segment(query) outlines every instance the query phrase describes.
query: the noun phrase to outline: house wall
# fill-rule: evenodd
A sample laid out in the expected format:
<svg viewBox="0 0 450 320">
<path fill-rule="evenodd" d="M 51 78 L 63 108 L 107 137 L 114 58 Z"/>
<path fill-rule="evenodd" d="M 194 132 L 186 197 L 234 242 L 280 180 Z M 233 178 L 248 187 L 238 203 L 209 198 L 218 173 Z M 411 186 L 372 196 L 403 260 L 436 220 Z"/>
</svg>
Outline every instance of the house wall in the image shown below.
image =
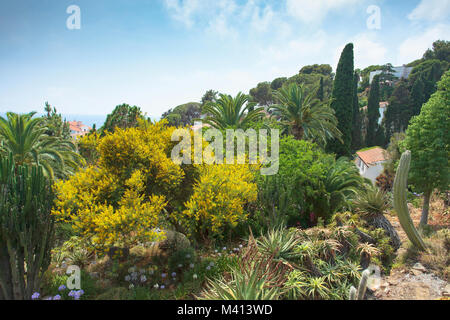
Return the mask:
<svg viewBox="0 0 450 320">
<path fill-rule="evenodd" d="M 383 164 L 385 162 L 379 162 L 373 165 L 369 166 L 365 165 L 365 163 L 358 158 L 356 162 L 356 166 L 358 167 L 360 175 L 371 180 L 374 184 L 376 182 L 376 178 L 382 173 L 384 169 Z"/>
<path fill-rule="evenodd" d="M 383 172 L 383 164 L 384 163 L 380 162 L 376 164 L 368 167 L 362 175 L 364 177 L 369 179 L 374 183 L 376 182 L 376 178 Z"/>
</svg>

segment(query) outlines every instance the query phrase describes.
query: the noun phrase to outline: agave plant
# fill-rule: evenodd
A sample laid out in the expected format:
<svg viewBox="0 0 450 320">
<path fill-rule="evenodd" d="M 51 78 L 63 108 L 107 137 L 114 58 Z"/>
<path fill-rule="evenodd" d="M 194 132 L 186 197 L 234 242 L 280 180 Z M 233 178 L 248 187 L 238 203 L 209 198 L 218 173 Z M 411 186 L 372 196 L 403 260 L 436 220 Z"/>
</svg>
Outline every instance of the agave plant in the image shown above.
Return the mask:
<svg viewBox="0 0 450 320">
<path fill-rule="evenodd" d="M 330 295 L 331 291 L 329 287 L 327 285 L 326 280 L 324 277 L 320 277 L 316 278 L 313 277 L 308 279 L 308 281 L 305 286 L 305 290 L 306 294 L 310 299 L 317 300 L 321 300 L 328 299 Z"/>
<path fill-rule="evenodd" d="M 356 249 L 359 254 L 360 254 L 361 258 L 361 266 L 364 270 L 365 269 L 370 265 L 371 258 L 375 256 L 377 256 L 382 252 L 372 244 L 366 243 L 362 243 L 358 245 Z"/>
<path fill-rule="evenodd" d="M 370 185 L 365 190 L 361 191 L 354 202 L 354 205 L 356 209 L 369 224 L 375 228 L 383 228 L 391 240 L 391 244 L 396 251 L 400 246 L 401 242 L 397 232 L 386 217 L 385 218 L 384 213 L 389 207 L 389 202 L 385 193 L 374 186 Z"/>
<path fill-rule="evenodd" d="M 228 277 L 223 276 L 218 279 L 208 280 L 207 288 L 200 299 L 211 300 L 275 300 L 280 298 L 284 293 L 283 286 L 286 280 L 285 276 L 290 268 L 281 262 L 277 262 L 271 257 L 262 256 L 259 252 L 257 248 L 256 242 L 251 239 L 248 247 L 240 262 L 238 267 L 233 267 L 230 272 Z"/>
<path fill-rule="evenodd" d="M 295 232 L 281 228 L 277 229 L 272 229 L 265 235 L 256 240 L 258 247 L 259 251 L 264 255 L 269 257 L 271 256 L 277 261 L 281 261 L 285 263 L 293 262 L 295 260 L 299 257 L 299 253 L 294 250 L 300 243 L 300 241 L 296 235 Z"/>
</svg>

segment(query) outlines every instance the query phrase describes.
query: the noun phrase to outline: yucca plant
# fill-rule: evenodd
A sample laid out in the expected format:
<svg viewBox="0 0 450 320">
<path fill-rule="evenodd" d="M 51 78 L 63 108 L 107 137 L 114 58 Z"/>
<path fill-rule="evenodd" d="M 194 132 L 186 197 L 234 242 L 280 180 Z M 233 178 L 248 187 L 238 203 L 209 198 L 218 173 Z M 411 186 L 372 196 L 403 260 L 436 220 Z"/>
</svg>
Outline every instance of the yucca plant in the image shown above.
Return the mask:
<svg viewBox="0 0 450 320">
<path fill-rule="evenodd" d="M 385 218 L 384 213 L 389 207 L 389 202 L 385 193 L 374 186 L 370 185 L 359 193 L 354 203 L 356 210 L 368 223 L 370 225 L 375 228 L 383 228 L 390 238 L 390 243 L 396 251 L 400 246 L 401 242 L 397 232 L 386 217 Z"/>
<path fill-rule="evenodd" d="M 16 165 L 12 153 L 7 157 L 0 157 L 0 299 L 15 300 L 25 300 L 30 299 L 34 291 L 38 290 L 43 273 L 50 263 L 50 252 L 54 238 L 54 220 L 51 214 L 51 210 L 54 197 L 49 180 L 44 175 L 42 167 L 26 165 Z"/>
</svg>

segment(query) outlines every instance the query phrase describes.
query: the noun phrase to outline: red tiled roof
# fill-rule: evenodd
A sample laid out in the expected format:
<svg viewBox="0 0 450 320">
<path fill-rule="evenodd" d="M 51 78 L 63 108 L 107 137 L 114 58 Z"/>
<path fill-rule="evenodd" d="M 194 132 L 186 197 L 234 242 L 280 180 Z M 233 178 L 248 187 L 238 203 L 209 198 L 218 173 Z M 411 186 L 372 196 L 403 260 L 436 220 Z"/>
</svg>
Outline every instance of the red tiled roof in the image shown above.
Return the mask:
<svg viewBox="0 0 450 320">
<path fill-rule="evenodd" d="M 361 160 L 364 161 L 365 164 L 370 165 L 378 162 L 387 160 L 388 159 L 384 149 L 380 148 L 381 147 L 376 147 L 371 149 L 363 151 L 360 151 L 356 153 Z"/>
</svg>

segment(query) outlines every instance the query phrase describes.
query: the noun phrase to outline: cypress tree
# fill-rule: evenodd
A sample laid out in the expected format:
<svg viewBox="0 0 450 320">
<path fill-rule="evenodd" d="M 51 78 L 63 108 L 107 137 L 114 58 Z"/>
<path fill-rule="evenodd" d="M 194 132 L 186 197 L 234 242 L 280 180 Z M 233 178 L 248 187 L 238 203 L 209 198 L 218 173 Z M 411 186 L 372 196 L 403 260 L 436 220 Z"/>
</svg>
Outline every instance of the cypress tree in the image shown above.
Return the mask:
<svg viewBox="0 0 450 320">
<path fill-rule="evenodd" d="M 424 90 L 425 88 L 423 80 L 419 77 L 414 83 L 411 90 L 412 108 L 412 115 L 410 116 L 415 116 L 420 114 L 421 108 L 425 101 Z"/>
<path fill-rule="evenodd" d="M 370 147 L 376 145 L 376 135 L 378 128 L 378 123 L 380 116 L 379 110 L 380 100 L 380 94 L 379 77 L 377 74 L 373 79 L 371 86 L 368 102 L 368 125 L 366 139 L 366 144 Z"/>
<path fill-rule="evenodd" d="M 320 83 L 318 91 L 318 99 L 321 101 L 325 100 L 324 99 L 324 88 L 323 77 L 320 78 Z"/>
<path fill-rule="evenodd" d="M 338 121 L 338 128 L 342 134 L 342 141 L 334 140 L 330 141 L 328 145 L 328 151 L 336 153 L 339 156 L 349 156 L 351 152 L 352 129 L 353 111 L 354 81 L 354 61 L 353 44 L 351 43 L 346 45 L 341 55 L 337 68 L 336 75 L 333 86 L 331 107 L 334 109 L 336 117 Z"/>
<path fill-rule="evenodd" d="M 353 152 L 357 151 L 362 145 L 362 128 L 361 117 L 358 98 L 358 90 L 359 74 L 355 71 L 354 77 L 354 81 L 353 104 L 353 118 L 352 125 L 353 123 L 352 130 L 352 140 L 351 144 Z"/>
</svg>

